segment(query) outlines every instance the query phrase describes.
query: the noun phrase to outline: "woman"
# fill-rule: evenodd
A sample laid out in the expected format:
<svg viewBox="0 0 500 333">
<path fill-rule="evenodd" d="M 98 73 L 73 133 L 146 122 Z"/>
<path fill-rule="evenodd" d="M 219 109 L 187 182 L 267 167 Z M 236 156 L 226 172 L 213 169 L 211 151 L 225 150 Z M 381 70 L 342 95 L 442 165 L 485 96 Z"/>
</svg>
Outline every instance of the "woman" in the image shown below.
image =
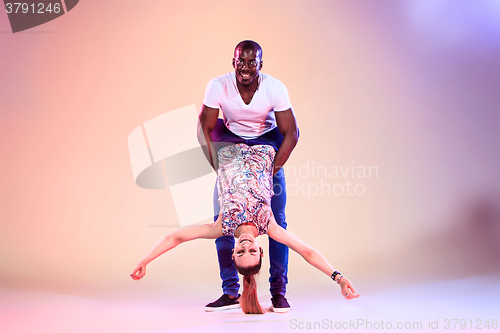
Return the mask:
<svg viewBox="0 0 500 333">
<path fill-rule="evenodd" d="M 222 147 L 218 152 L 219 165 L 218 177 L 219 202 L 221 210 L 217 221 L 211 224 L 182 228 L 170 234 L 154 248 L 152 252 L 141 261 L 131 275 L 134 280 L 142 279 L 146 272 L 146 265 L 157 257 L 184 242 L 199 238 L 214 239 L 226 234 L 237 238 L 232 256 L 236 269 L 244 276 L 243 291 L 240 301 L 242 309 L 245 313 L 264 313 L 257 299 L 256 286 L 254 275 L 260 271 L 263 252 L 256 238 L 260 235 L 267 234 L 277 241 L 284 244 L 301 255 L 306 261 L 329 276 L 340 285 L 343 296 L 348 300 L 359 297 L 348 280 L 334 270 L 325 258 L 314 249 L 297 238 L 277 224 L 273 216 L 270 203 L 273 192 L 273 163 L 276 152 L 274 148 L 268 145 L 260 145 L 250 146 L 241 143 Z"/>
</svg>

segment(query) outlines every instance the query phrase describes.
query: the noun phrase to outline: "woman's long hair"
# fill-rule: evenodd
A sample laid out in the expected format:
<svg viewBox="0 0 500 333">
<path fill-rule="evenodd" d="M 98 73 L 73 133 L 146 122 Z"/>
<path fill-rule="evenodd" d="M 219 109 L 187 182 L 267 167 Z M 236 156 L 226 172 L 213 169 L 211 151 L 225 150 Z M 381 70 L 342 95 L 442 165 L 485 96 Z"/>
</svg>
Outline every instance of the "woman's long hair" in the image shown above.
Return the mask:
<svg viewBox="0 0 500 333">
<path fill-rule="evenodd" d="M 260 270 L 262 262 L 262 257 L 260 257 L 259 263 L 253 266 L 245 267 L 238 267 L 235 262 L 235 266 L 238 272 L 243 275 L 243 291 L 241 296 L 239 302 L 244 313 L 249 314 L 263 314 L 264 312 L 259 302 L 257 295 L 257 288 L 256 281 L 254 275 L 258 273 Z"/>
</svg>

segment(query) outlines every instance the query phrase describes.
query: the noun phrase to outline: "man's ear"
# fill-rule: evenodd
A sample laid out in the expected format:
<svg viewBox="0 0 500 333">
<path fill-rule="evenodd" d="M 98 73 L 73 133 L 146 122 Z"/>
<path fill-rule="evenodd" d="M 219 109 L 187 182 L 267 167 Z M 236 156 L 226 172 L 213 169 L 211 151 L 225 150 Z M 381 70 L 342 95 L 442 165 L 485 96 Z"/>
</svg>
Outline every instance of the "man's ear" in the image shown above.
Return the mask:
<svg viewBox="0 0 500 333">
<path fill-rule="evenodd" d="M 234 262 L 234 249 L 232 249 L 232 253 L 231 257 Z"/>
<path fill-rule="evenodd" d="M 259 68 L 259 70 L 261 70 L 263 66 L 263 61 L 260 61 Z"/>
<path fill-rule="evenodd" d="M 234 68 L 236 68 L 235 64 L 235 60 L 233 57 L 232 62 L 233 69 Z"/>
<path fill-rule="evenodd" d="M 261 255 L 261 257 L 264 257 L 264 253 L 262 247 L 259 247 Z"/>
</svg>

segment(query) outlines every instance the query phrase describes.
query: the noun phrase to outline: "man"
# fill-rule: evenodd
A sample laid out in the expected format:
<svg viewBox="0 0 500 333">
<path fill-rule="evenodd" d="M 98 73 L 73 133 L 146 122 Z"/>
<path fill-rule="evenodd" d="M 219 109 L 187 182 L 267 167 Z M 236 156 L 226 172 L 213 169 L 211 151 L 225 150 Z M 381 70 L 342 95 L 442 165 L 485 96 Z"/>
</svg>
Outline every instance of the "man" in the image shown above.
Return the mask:
<svg viewBox="0 0 500 333">
<path fill-rule="evenodd" d="M 286 201 L 286 185 L 282 167 L 289 157 L 298 140 L 298 131 L 286 88 L 281 82 L 266 74 L 259 73 L 263 65 L 261 47 L 256 42 L 247 40 L 239 43 L 235 49 L 232 64 L 235 71 L 213 79 L 208 85 L 200 114 L 198 131 L 199 139 L 212 166 L 217 170 L 217 156 L 215 142 L 245 143 L 249 145 L 264 144 L 272 145 L 277 151 L 274 164 L 274 193 L 271 204 L 277 223 L 286 229 L 285 209 Z M 223 236 L 216 240 L 216 244 L 224 294 L 219 299 L 205 306 L 206 311 L 217 311 L 238 307 L 239 278 L 231 257 L 234 246 L 234 237 Z M 287 312 L 290 307 L 285 297 L 287 279 L 288 247 L 269 238 L 270 271 L 270 291 L 272 296 L 273 312 Z M 217 190 L 214 194 L 214 207 L 216 215 L 220 212 L 217 200 Z M 224 122 L 218 121 L 219 109 L 223 112 Z"/>
</svg>

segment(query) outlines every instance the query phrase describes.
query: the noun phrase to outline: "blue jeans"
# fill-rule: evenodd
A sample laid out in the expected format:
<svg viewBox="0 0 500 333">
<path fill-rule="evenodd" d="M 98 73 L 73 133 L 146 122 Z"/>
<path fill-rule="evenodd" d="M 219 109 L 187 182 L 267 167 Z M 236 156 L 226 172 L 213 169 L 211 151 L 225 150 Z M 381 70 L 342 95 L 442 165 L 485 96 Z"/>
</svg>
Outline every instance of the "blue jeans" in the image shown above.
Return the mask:
<svg viewBox="0 0 500 333">
<path fill-rule="evenodd" d="M 239 287 L 239 276 L 231 257 L 235 241 L 233 236 L 223 236 L 216 239 L 216 245 L 222 282 L 223 293 L 235 297 L 238 295 Z M 289 248 L 269 237 L 270 277 L 270 291 L 272 296 L 279 294 L 284 296 L 286 292 Z M 277 128 L 272 131 L 254 139 L 247 140 L 237 136 L 228 130 L 220 118 L 212 134 L 212 138 L 218 150 L 223 143 L 245 143 L 250 146 L 260 144 L 268 144 L 278 149 L 281 144 L 282 137 Z M 271 200 L 271 206 L 276 222 L 286 230 L 287 225 L 285 216 L 286 196 L 286 185 L 284 171 L 282 167 L 276 174 L 273 179 L 273 189 L 275 193 Z M 218 217 L 220 207 L 217 201 L 218 197 L 217 185 L 215 187 L 213 199 L 214 205 L 214 222 Z"/>
</svg>

